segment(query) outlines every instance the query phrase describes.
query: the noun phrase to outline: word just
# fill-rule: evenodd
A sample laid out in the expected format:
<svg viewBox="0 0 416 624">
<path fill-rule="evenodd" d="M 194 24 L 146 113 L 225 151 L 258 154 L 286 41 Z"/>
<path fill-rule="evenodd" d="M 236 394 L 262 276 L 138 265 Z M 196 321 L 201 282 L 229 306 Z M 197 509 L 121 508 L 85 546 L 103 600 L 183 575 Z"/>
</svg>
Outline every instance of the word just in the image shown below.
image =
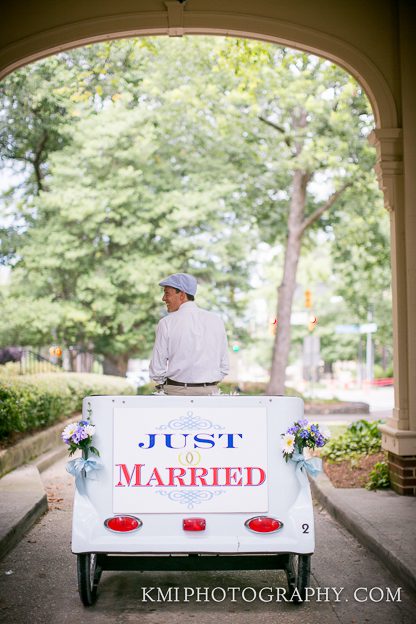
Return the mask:
<svg viewBox="0 0 416 624">
<path fill-rule="evenodd" d="M 138 443 L 138 447 L 145 450 L 150 449 L 158 445 L 173 449 L 193 448 L 196 449 L 207 449 L 212 448 L 217 445 L 223 448 L 237 448 L 237 442 L 244 437 L 242 433 L 200 433 L 193 435 L 185 433 L 150 433 L 145 435 L 149 438 Z"/>
</svg>

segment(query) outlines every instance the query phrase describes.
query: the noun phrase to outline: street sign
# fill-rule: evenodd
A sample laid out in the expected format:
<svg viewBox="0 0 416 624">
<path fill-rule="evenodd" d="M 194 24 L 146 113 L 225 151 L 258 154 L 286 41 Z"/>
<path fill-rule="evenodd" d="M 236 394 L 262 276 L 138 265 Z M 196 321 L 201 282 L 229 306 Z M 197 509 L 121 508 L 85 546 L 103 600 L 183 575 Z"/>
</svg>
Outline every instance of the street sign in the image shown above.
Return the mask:
<svg viewBox="0 0 416 624">
<path fill-rule="evenodd" d="M 358 324 L 344 325 L 337 325 L 335 328 L 335 333 L 340 334 L 363 334 L 374 333 L 377 331 L 378 327 L 376 323 L 365 323 L 367 324 L 356 325 Z"/>
<path fill-rule="evenodd" d="M 360 325 L 360 333 L 363 334 L 374 333 L 376 332 L 378 327 L 376 323 L 366 323 L 368 324 L 364 324 Z"/>
<path fill-rule="evenodd" d="M 353 324 L 349 325 L 337 325 L 335 328 L 335 333 L 340 334 L 354 334 L 361 333 L 360 330 L 360 326 L 358 325 Z"/>
<path fill-rule="evenodd" d="M 293 312 L 291 315 L 291 325 L 305 325 L 309 322 L 308 321 L 310 315 L 306 312 L 300 311 L 302 312 Z"/>
</svg>

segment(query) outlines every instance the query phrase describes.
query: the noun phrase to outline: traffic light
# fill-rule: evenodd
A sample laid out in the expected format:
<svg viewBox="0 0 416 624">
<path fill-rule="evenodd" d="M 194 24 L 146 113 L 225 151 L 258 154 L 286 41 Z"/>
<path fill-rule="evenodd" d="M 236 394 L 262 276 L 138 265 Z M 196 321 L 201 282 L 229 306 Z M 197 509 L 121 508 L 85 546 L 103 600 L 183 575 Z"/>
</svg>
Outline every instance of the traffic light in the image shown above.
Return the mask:
<svg viewBox="0 0 416 624">
<path fill-rule="evenodd" d="M 305 307 L 309 309 L 312 308 L 312 294 L 310 290 L 308 289 L 304 291 L 305 303 Z"/>
<path fill-rule="evenodd" d="M 239 352 L 240 348 L 240 344 L 238 342 L 234 342 L 232 346 L 233 353 L 234 352 L 236 353 Z"/>
<path fill-rule="evenodd" d="M 313 331 L 315 328 L 317 324 L 318 320 L 316 316 L 314 315 L 309 316 L 308 329 L 309 331 Z"/>
</svg>

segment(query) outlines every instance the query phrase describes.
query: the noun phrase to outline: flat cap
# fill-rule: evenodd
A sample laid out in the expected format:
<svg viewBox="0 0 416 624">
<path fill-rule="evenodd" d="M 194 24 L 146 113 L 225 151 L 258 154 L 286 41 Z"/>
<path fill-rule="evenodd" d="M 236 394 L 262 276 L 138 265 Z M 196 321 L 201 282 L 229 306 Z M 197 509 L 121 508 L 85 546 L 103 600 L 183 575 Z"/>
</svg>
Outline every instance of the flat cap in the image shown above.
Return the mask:
<svg viewBox="0 0 416 624">
<path fill-rule="evenodd" d="M 167 286 L 172 287 L 190 295 L 195 295 L 197 290 L 197 282 L 196 278 L 189 274 L 183 273 L 178 273 L 170 275 L 159 283 L 160 286 Z"/>
</svg>

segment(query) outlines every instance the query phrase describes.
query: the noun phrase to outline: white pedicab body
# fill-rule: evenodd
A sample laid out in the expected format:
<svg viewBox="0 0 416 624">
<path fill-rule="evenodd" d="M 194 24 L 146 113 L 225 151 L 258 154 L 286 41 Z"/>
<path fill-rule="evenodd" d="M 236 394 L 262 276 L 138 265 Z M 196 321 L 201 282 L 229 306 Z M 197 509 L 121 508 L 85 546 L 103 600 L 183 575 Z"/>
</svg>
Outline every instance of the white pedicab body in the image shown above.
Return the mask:
<svg viewBox="0 0 416 624">
<path fill-rule="evenodd" d="M 286 569 L 290 591 L 296 590 L 293 599 L 302 598 L 310 577 L 310 556 L 314 551 L 314 522 L 311 496 L 306 473 L 297 471 L 294 461 L 285 462 L 281 449 L 281 435 L 296 421 L 303 418 L 303 403 L 299 398 L 285 397 L 220 395 L 207 397 L 129 396 L 92 396 L 83 400 L 83 419 L 90 417 L 96 428 L 93 443 L 99 450 L 102 468 L 95 473 L 96 479 L 85 478 L 75 492 L 73 519 L 72 550 L 78 557 L 78 580 L 81 599 L 86 606 L 93 603 L 102 570 L 155 570 Z M 136 523 L 137 530 L 119 532 L 111 529 L 111 519 L 124 516 Z M 259 532 L 250 528 L 248 521 L 260 517 L 261 527 L 264 517 L 279 521 L 271 532 Z"/>
</svg>

